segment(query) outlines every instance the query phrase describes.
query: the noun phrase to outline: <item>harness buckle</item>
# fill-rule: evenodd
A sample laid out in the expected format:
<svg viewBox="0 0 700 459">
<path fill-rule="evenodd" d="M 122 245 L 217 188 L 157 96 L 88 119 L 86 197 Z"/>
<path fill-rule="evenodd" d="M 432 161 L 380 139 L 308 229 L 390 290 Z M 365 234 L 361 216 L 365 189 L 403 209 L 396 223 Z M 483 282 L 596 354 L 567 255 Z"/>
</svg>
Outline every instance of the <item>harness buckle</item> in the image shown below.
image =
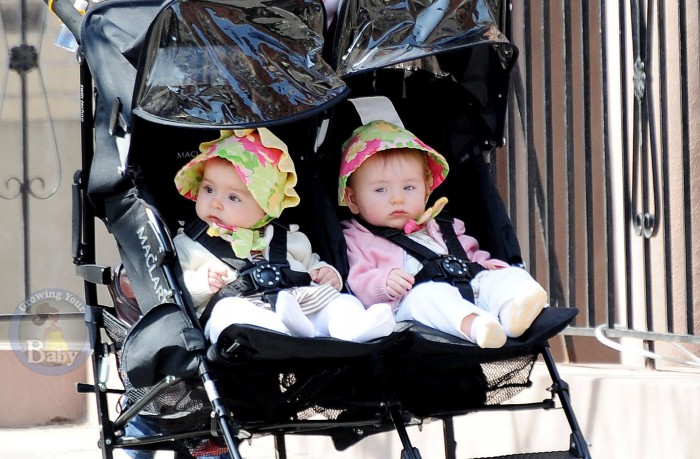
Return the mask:
<svg viewBox="0 0 700 459">
<path fill-rule="evenodd" d="M 463 280 L 470 279 L 471 275 L 467 262 L 462 259 L 451 255 L 443 257 L 440 264 L 441 269 L 448 279 Z"/>
<path fill-rule="evenodd" d="M 282 274 L 280 268 L 277 266 L 267 262 L 262 262 L 253 267 L 250 272 L 250 275 L 254 283 L 261 289 L 265 290 L 274 289 L 280 285 L 282 281 Z"/>
</svg>

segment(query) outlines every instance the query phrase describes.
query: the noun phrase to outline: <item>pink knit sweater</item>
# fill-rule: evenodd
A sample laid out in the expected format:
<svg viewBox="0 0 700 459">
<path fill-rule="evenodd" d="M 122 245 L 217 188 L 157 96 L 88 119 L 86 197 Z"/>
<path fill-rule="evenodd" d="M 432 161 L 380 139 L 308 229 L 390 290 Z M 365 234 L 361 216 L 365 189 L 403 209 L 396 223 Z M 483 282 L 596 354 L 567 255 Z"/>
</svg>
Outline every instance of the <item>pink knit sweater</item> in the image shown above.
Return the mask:
<svg viewBox="0 0 700 459">
<path fill-rule="evenodd" d="M 354 295 L 358 297 L 365 306 L 383 302 L 390 304 L 395 310 L 401 298 L 392 298 L 387 291 L 387 279 L 391 270 L 396 268 L 405 270 L 405 253 L 403 249 L 390 241 L 380 236 L 376 236 L 354 219 L 343 221 L 343 231 L 347 245 L 347 250 L 350 268 L 347 283 Z M 476 239 L 465 234 L 464 222 L 455 218 L 453 226 L 460 242 L 464 248 L 470 261 L 476 262 L 489 269 L 495 269 L 509 266 L 506 262 L 491 258 L 488 252 L 480 250 Z M 427 233 L 447 251 L 446 246 L 438 225 L 435 221 L 431 219 L 426 226 Z"/>
<path fill-rule="evenodd" d="M 401 247 L 382 237 L 373 234 L 356 220 L 352 219 L 343 222 L 343 232 L 347 245 L 350 268 L 347 281 L 349 287 L 366 307 L 376 303 L 389 303 L 395 310 L 401 298 L 392 298 L 386 290 L 386 282 L 392 269 L 405 269 L 405 252 Z M 494 269 L 507 267 L 508 263 L 491 257 L 489 253 L 483 250 L 479 250 L 479 243 L 472 237 L 464 234 L 464 222 L 455 218 L 453 225 L 456 234 L 470 261 L 478 263 L 488 269 Z M 427 233 L 447 251 L 447 247 L 441 233 L 440 228 L 435 220 L 431 220 L 426 227 Z"/>
</svg>

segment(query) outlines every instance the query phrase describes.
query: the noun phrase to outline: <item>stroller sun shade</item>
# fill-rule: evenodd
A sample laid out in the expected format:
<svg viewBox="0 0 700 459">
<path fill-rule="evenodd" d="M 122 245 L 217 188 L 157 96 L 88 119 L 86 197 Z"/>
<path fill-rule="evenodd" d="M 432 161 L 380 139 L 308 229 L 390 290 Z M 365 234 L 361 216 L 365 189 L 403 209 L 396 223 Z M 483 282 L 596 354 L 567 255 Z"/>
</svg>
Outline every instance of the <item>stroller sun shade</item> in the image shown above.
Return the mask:
<svg viewBox="0 0 700 459">
<path fill-rule="evenodd" d="M 358 1 L 348 0 L 343 3 L 339 16 L 333 51 L 330 62 L 340 76 L 371 70 L 461 49 L 486 46 L 491 48 L 494 54 L 492 58 L 507 73 L 515 62 L 517 51 L 497 28 L 490 2 L 486 0 L 374 0 Z"/>
<path fill-rule="evenodd" d="M 174 124 L 205 128 L 239 128 L 272 125 L 308 116 L 342 99 L 347 90 L 345 85 L 321 58 L 324 13 L 319 1 L 231 1 L 224 3 L 213 1 L 177 1 L 164 7 L 153 22 L 146 37 L 134 94 L 134 113 L 144 119 L 164 124 Z"/>
</svg>

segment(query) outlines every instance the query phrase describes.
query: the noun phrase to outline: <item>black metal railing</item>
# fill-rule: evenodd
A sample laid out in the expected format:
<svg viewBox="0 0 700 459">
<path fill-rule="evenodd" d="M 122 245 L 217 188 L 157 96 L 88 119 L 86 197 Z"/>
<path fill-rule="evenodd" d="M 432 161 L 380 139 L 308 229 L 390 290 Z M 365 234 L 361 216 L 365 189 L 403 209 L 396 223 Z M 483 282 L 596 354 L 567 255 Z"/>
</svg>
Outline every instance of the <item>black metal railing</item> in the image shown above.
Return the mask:
<svg viewBox="0 0 700 459">
<path fill-rule="evenodd" d="M 629 0 L 619 2 L 558 0 L 541 2 L 513 1 L 505 32 L 520 49 L 520 59 L 513 76 L 508 125 L 508 147 L 493 161 L 530 270 L 548 286 L 552 305 L 582 309 L 575 324 L 564 334 L 591 336 L 600 325 L 608 336 L 641 338 L 652 349 L 655 342 L 700 343 L 696 322 L 700 317 L 694 285 L 700 277 L 698 246 L 692 242 L 699 225 L 698 194 L 700 144 L 691 134 L 693 116 L 697 117 L 700 94 L 691 89 L 692 77 L 698 73 L 698 60 L 689 53 L 700 46 L 697 20 L 700 3 L 681 1 L 671 9 L 663 2 Z"/>
</svg>

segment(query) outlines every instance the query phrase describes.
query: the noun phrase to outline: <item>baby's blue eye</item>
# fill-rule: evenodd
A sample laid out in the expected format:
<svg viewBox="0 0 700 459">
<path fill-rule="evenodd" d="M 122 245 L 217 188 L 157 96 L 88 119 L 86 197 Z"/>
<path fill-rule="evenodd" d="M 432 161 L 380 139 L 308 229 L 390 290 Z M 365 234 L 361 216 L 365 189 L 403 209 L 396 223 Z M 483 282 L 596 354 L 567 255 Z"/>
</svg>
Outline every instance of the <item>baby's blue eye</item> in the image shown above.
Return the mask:
<svg viewBox="0 0 700 459">
<path fill-rule="evenodd" d="M 209 185 L 205 185 L 204 187 L 203 185 L 203 191 L 204 189 L 205 193 L 210 194 L 213 192 L 213 188 Z"/>
<path fill-rule="evenodd" d="M 416 189 L 417 188 L 413 185 L 408 185 L 404 187 L 404 190 L 408 191 L 412 191 Z"/>
<path fill-rule="evenodd" d="M 382 187 L 380 187 L 375 189 L 375 192 L 377 192 L 381 193 L 386 191 L 386 188 Z"/>
<path fill-rule="evenodd" d="M 233 194 L 231 195 L 229 195 L 228 199 L 233 202 L 239 202 L 240 200 L 240 199 L 237 195 Z"/>
</svg>

